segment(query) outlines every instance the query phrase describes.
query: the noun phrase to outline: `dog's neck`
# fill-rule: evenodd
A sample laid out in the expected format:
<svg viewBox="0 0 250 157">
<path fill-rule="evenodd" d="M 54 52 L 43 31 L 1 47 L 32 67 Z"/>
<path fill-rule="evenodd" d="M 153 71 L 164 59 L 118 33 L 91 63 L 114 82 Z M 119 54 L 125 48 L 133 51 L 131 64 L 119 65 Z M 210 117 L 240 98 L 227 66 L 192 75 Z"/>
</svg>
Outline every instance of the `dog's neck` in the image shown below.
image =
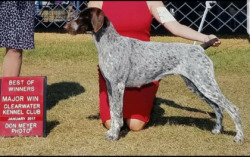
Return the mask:
<svg viewBox="0 0 250 157">
<path fill-rule="evenodd" d="M 103 41 L 101 40 L 105 41 L 109 41 L 110 39 L 114 39 L 118 37 L 120 37 L 119 33 L 116 31 L 112 23 L 110 23 L 109 26 L 103 27 L 98 31 L 95 33 L 93 33 L 93 35 L 94 39 L 97 43 Z"/>
</svg>

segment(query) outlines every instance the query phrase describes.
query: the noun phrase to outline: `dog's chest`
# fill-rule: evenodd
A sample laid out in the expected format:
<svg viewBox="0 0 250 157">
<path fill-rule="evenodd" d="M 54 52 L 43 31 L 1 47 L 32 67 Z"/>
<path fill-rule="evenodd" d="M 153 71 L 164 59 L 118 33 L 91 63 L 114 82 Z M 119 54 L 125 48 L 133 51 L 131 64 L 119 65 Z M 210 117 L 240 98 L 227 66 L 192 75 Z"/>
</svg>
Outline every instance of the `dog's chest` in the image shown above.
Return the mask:
<svg viewBox="0 0 250 157">
<path fill-rule="evenodd" d="M 116 43 L 114 44 L 100 42 L 96 42 L 96 45 L 98 53 L 98 63 L 101 70 L 105 77 L 108 78 L 108 79 L 113 77 L 113 75 L 117 75 L 117 77 L 123 77 L 121 76 L 129 72 L 130 65 L 129 58 L 128 50 L 123 47 L 119 47 L 120 45 Z"/>
</svg>

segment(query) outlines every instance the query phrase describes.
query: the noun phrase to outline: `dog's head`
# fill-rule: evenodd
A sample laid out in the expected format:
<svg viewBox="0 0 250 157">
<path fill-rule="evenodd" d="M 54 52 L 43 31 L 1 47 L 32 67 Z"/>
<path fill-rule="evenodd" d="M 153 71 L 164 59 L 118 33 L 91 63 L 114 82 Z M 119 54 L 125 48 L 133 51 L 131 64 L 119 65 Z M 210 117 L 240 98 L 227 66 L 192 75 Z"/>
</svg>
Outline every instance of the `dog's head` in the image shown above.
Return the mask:
<svg viewBox="0 0 250 157">
<path fill-rule="evenodd" d="M 104 14 L 102 10 L 98 8 L 87 8 L 80 12 L 79 16 L 75 19 L 67 23 L 64 27 L 65 30 L 69 33 L 74 35 L 76 34 L 80 34 L 89 32 L 93 32 L 95 33 L 99 31 L 102 27 L 106 27 L 109 26 L 110 23 L 106 16 Z"/>
</svg>

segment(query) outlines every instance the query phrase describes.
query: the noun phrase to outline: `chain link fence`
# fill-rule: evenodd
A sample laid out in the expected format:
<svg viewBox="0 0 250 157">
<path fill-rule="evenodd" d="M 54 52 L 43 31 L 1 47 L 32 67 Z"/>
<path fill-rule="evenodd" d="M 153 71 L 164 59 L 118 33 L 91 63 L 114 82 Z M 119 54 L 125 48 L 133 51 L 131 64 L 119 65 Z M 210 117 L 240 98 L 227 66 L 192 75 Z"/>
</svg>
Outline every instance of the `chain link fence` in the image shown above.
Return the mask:
<svg viewBox="0 0 250 157">
<path fill-rule="evenodd" d="M 238 0 L 236 1 L 217 1 L 208 12 L 203 27 L 202 32 L 218 32 L 241 33 L 247 33 L 247 4 L 246 0 Z M 77 16 L 81 10 L 87 7 L 87 1 L 36 1 L 36 10 L 35 27 L 38 28 L 50 29 L 51 27 L 62 28 L 64 24 Z M 162 1 L 166 7 L 179 22 L 196 30 L 199 28 L 206 6 L 205 1 Z M 163 29 L 163 26 L 153 19 L 152 27 L 152 31 L 159 31 Z"/>
</svg>

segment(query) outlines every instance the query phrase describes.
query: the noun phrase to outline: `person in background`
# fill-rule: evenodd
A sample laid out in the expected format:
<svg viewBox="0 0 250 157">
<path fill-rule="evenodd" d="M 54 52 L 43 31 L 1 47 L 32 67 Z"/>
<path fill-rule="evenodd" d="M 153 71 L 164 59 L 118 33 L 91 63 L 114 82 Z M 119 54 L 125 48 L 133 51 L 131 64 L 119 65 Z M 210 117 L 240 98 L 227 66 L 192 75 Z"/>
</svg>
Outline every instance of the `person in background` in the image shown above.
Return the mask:
<svg viewBox="0 0 250 157">
<path fill-rule="evenodd" d="M 6 53 L 3 61 L 2 70 L 2 76 L 7 77 L 12 77 L 19 76 L 21 71 L 22 61 L 22 57 L 23 49 L 34 49 L 34 30 L 35 8 L 35 1 L 0 1 L 0 47 L 6 47 Z"/>
<path fill-rule="evenodd" d="M 150 41 L 150 33 L 152 18 L 153 17 L 165 27 L 169 31 L 174 35 L 180 37 L 190 40 L 202 42 L 206 42 L 214 38 L 218 38 L 214 35 L 207 35 L 196 31 L 188 27 L 177 22 L 173 16 L 169 12 L 161 1 L 91 1 L 88 3 L 88 7 L 96 7 L 102 9 L 106 15 L 112 23 L 117 31 L 120 35 L 129 37 L 137 39 L 144 41 Z M 155 98 L 159 85 L 159 81 L 155 81 L 139 88 L 125 88 L 124 99 L 123 116 L 129 128 L 133 131 L 137 131 L 142 130 L 149 121 L 152 108 L 153 108 L 153 102 Z M 110 113 L 107 90 L 106 84 L 104 79 L 102 75 L 99 70 L 99 103 L 100 115 L 102 122 L 106 128 L 110 129 Z M 217 46 L 221 43 L 219 39 L 218 41 L 214 43 L 214 46 Z"/>
</svg>

